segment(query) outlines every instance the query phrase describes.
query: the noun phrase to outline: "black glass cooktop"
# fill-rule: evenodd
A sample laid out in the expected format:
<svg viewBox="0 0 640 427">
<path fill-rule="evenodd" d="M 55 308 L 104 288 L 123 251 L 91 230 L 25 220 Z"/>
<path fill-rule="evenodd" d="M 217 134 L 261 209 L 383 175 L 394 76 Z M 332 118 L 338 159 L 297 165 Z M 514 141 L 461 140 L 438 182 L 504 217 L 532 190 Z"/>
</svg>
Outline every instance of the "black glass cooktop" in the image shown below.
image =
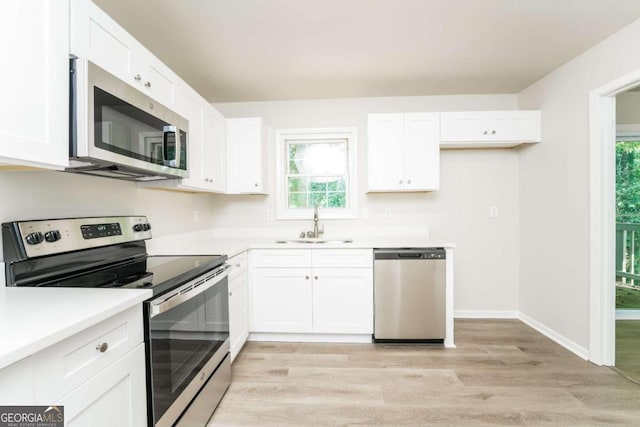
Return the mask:
<svg viewBox="0 0 640 427">
<path fill-rule="evenodd" d="M 188 255 L 184 256 L 147 256 L 104 267 L 98 270 L 92 270 L 61 277 L 59 276 L 50 280 L 36 285 L 42 287 L 74 287 L 153 289 L 154 296 L 187 282 L 223 264 L 228 258 L 224 255 Z"/>
</svg>

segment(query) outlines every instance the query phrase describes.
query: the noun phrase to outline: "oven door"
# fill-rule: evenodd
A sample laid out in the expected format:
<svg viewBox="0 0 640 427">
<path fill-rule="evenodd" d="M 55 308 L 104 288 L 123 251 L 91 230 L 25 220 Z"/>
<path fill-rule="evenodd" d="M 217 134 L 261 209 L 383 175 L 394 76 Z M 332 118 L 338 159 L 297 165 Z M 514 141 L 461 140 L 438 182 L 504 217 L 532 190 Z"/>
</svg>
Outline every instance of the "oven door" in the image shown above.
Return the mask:
<svg viewBox="0 0 640 427">
<path fill-rule="evenodd" d="M 228 266 L 223 266 L 148 302 L 145 305 L 147 360 L 148 376 L 150 425 L 159 426 L 170 426 L 175 423 L 200 390 L 206 381 L 213 373 L 229 351 L 228 274 Z"/>
</svg>

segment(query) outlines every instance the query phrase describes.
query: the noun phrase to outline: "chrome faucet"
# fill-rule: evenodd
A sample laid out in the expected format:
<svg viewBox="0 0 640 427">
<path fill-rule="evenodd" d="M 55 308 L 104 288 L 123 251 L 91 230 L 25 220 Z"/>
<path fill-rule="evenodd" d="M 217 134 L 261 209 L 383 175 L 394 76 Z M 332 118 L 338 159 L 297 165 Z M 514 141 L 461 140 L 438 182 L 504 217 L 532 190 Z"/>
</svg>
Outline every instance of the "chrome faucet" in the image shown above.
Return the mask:
<svg viewBox="0 0 640 427">
<path fill-rule="evenodd" d="M 308 238 L 319 238 L 322 233 L 323 235 L 324 231 L 324 225 L 322 225 L 320 229 L 318 226 L 319 221 L 318 208 L 317 204 L 314 208 L 314 214 L 313 218 L 314 226 L 313 231 L 301 232 L 300 237 L 304 238 L 306 234 L 307 239 Z"/>
</svg>

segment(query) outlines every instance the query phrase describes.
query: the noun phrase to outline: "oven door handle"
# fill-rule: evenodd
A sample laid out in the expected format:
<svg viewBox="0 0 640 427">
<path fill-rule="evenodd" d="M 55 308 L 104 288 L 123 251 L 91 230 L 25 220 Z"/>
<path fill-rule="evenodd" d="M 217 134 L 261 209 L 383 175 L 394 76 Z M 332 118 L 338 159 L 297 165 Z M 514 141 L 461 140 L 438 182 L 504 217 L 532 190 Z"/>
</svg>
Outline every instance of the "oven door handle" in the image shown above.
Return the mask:
<svg viewBox="0 0 640 427">
<path fill-rule="evenodd" d="M 157 299 L 149 302 L 150 306 L 150 319 L 165 312 L 178 305 L 200 294 L 214 286 L 228 276 L 228 271 L 232 266 L 228 264 L 224 264 L 221 268 L 214 270 L 215 276 L 201 282 L 199 279 L 193 281 L 176 289 L 168 294 L 163 295 Z M 210 276 L 210 273 L 205 275 Z"/>
</svg>

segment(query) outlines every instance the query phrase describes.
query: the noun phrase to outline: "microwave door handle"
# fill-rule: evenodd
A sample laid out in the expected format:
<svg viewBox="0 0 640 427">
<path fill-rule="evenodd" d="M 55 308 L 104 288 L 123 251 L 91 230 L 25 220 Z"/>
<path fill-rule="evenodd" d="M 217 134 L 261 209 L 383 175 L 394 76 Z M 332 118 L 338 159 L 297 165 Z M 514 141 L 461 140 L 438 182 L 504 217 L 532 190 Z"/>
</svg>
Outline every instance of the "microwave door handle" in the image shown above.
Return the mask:
<svg viewBox="0 0 640 427">
<path fill-rule="evenodd" d="M 176 167 L 176 159 L 178 155 L 178 134 L 176 126 L 166 125 L 163 129 L 163 152 L 164 164 L 165 166 Z M 169 158 L 169 147 L 168 140 L 171 133 L 174 137 L 174 153 L 173 158 Z"/>
<path fill-rule="evenodd" d="M 149 302 L 150 306 L 150 318 L 152 318 L 167 311 L 176 306 L 198 295 L 214 286 L 228 276 L 228 271 L 232 266 L 228 264 L 226 264 L 218 270 L 222 271 L 208 281 L 196 287 L 194 287 L 185 292 L 181 292 L 178 290 L 168 296 L 164 295 L 156 300 Z"/>
</svg>

